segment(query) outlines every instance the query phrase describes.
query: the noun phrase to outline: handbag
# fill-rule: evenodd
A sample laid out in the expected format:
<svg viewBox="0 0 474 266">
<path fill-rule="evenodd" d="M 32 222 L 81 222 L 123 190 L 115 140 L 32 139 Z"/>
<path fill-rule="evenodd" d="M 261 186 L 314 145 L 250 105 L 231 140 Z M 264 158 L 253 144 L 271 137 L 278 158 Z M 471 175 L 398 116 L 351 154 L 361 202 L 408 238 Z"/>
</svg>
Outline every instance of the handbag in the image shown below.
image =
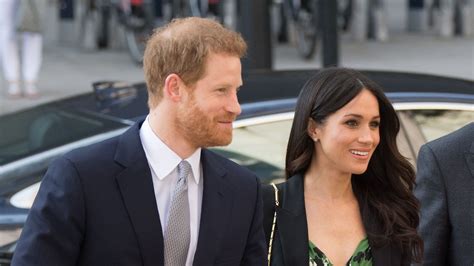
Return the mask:
<svg viewBox="0 0 474 266">
<path fill-rule="evenodd" d="M 272 247 L 274 236 L 275 229 L 277 216 L 277 209 L 279 206 L 278 187 L 273 183 L 270 184 L 273 186 L 275 195 L 275 208 L 272 225 L 270 237 L 269 241 L 268 254 L 268 266 L 270 266 L 271 260 L 272 251 Z"/>
<path fill-rule="evenodd" d="M 41 33 L 41 27 L 40 18 L 37 6 L 35 0 L 20 0 L 20 4 L 17 16 L 16 30 L 20 32 L 24 32 Z"/>
</svg>

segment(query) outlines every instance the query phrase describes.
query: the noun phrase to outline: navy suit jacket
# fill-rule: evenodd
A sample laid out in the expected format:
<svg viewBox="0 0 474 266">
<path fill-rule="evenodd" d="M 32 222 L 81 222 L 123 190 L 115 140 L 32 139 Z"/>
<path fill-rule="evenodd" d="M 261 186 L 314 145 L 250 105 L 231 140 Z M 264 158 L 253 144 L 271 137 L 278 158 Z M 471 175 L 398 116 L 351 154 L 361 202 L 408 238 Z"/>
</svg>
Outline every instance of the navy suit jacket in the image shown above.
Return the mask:
<svg viewBox="0 0 474 266">
<path fill-rule="evenodd" d="M 415 189 L 415 195 L 419 198 L 421 205 L 421 213 L 419 230 L 424 242 L 425 249 L 423 265 L 474 265 L 474 121 L 463 128 L 443 137 L 423 145 L 419 151 L 417 166 L 417 185 Z"/>
<path fill-rule="evenodd" d="M 163 235 L 154 193 L 150 169 L 140 141 L 139 130 L 141 123 L 137 123 L 122 135 L 104 142 L 71 152 L 57 160 L 50 166 L 42 182 L 39 192 L 31 209 L 14 255 L 12 265 L 164 265 L 163 246 Z M 203 148 L 201 160 L 203 171 L 203 194 L 199 237 L 193 265 L 264 265 L 266 261 L 265 243 L 262 222 L 262 205 L 260 184 L 256 176 L 244 168 Z"/>
</svg>

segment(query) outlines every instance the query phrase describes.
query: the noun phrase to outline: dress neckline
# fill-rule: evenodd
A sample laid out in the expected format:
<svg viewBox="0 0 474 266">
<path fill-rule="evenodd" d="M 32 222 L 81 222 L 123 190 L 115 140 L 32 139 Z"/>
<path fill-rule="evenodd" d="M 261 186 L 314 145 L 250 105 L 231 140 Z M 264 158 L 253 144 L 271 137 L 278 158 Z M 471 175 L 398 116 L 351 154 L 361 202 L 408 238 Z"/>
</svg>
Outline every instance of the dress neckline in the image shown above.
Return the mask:
<svg viewBox="0 0 474 266">
<path fill-rule="evenodd" d="M 351 256 L 346 263 L 346 265 L 354 265 L 352 262 L 360 263 L 364 258 L 367 261 L 372 261 L 371 249 L 369 243 L 367 236 L 361 240 L 358 244 Z M 309 239 L 310 265 L 311 265 L 320 265 L 316 263 L 314 264 L 310 264 L 316 258 L 323 262 L 323 266 L 332 266 L 333 264 L 325 254 Z"/>
</svg>

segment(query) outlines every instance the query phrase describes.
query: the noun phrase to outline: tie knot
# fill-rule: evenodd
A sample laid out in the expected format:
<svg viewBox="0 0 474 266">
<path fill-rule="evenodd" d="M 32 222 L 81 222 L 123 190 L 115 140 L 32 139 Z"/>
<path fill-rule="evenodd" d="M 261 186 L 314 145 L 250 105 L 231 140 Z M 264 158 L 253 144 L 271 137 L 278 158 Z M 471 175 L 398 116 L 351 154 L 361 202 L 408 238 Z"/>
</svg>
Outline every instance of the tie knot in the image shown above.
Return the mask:
<svg viewBox="0 0 474 266">
<path fill-rule="evenodd" d="M 187 161 L 183 160 L 178 164 L 178 181 L 182 180 L 184 177 L 184 180 L 187 180 L 187 178 L 191 169 L 191 165 Z"/>
</svg>

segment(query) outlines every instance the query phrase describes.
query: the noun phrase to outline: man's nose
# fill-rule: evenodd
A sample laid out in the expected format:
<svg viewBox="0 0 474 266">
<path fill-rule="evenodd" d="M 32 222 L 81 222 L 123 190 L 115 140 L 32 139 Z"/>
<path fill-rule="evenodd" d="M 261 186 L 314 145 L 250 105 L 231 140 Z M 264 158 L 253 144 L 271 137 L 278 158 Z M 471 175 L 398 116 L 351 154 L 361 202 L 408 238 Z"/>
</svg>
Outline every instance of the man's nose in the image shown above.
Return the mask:
<svg viewBox="0 0 474 266">
<path fill-rule="evenodd" d="M 236 115 L 236 116 L 240 115 L 241 111 L 241 107 L 238 100 L 237 93 L 232 93 L 229 100 L 228 101 L 226 108 L 227 111 L 232 113 Z"/>
</svg>

